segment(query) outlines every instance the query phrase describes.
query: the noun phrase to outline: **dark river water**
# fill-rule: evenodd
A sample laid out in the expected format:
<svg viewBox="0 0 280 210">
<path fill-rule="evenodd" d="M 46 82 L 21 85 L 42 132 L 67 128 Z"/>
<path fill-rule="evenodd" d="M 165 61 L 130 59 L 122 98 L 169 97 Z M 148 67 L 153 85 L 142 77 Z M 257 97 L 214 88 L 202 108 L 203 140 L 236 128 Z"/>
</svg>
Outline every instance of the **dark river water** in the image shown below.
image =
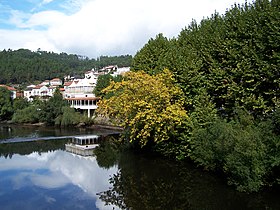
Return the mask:
<svg viewBox="0 0 280 210">
<path fill-rule="evenodd" d="M 175 162 L 161 158 L 142 154 L 137 154 L 127 151 L 118 151 L 115 146 L 104 140 L 96 150 L 95 155 L 88 157 L 83 157 L 65 151 L 65 145 L 71 136 L 94 134 L 100 135 L 109 133 L 105 131 L 87 129 L 63 129 L 10 126 L 0 125 L 0 210 L 34 210 L 91 209 L 135 209 L 139 210 L 152 209 L 166 209 L 225 210 L 230 209 L 234 210 L 243 209 L 280 209 L 280 190 L 272 189 L 256 194 L 239 193 L 227 185 L 223 179 L 195 168 L 192 164 Z"/>
</svg>

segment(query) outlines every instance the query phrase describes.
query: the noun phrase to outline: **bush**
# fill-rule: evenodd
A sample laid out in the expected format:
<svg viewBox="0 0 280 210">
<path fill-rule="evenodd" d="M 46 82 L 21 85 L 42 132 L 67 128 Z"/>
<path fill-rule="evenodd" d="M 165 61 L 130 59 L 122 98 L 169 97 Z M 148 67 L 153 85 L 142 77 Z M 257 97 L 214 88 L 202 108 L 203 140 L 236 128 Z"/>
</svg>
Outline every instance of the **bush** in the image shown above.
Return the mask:
<svg viewBox="0 0 280 210">
<path fill-rule="evenodd" d="M 270 130 L 269 122 L 266 122 L 255 124 L 250 115 L 243 111 L 238 111 L 235 119 L 230 122 L 218 119 L 213 123 L 203 128 L 198 128 L 193 131 L 193 135 L 191 141 L 191 152 L 190 157 L 199 165 L 209 170 L 222 170 L 227 175 L 228 183 L 235 186 L 240 191 L 252 192 L 257 191 L 263 186 L 265 185 L 267 176 L 271 174 L 272 167 L 273 163 L 277 165 L 279 159 L 275 150 L 275 143 L 276 137 Z"/>
<path fill-rule="evenodd" d="M 62 108 L 62 115 L 59 115 L 55 120 L 55 125 L 61 126 L 65 126 L 65 127 L 79 124 L 80 123 L 80 119 L 81 117 L 79 113 L 75 112 L 75 109 L 66 106 Z"/>
<path fill-rule="evenodd" d="M 29 106 L 25 108 L 20 110 L 20 109 L 15 112 L 12 118 L 12 122 L 17 123 L 38 123 L 40 118 L 39 117 L 39 110 L 37 106 Z"/>
</svg>

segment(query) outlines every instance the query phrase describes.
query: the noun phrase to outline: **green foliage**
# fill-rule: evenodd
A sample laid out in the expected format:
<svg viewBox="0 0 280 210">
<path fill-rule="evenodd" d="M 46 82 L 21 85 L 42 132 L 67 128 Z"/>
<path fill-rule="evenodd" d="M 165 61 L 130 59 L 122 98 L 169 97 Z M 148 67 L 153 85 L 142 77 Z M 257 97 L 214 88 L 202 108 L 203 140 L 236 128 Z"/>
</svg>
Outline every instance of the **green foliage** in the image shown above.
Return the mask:
<svg viewBox="0 0 280 210">
<path fill-rule="evenodd" d="M 98 97 L 104 97 L 105 95 L 106 94 L 102 93 L 102 90 L 109 86 L 111 81 L 117 82 L 121 82 L 122 78 L 122 76 L 121 75 L 113 76 L 110 74 L 104 74 L 106 75 L 101 75 L 98 77 L 96 86 L 94 90 L 94 94 Z"/>
<path fill-rule="evenodd" d="M 132 56 L 128 55 L 116 56 L 110 57 L 106 56 L 102 56 L 96 59 L 90 59 L 86 57 L 77 55 L 62 53 L 58 54 L 56 53 L 43 51 L 39 50 L 35 52 L 26 49 L 12 50 L 6 50 L 0 51 L 0 70 L 1 74 L 0 83 L 5 84 L 11 83 L 15 84 L 32 83 L 35 81 L 42 81 L 46 79 L 51 79 L 57 77 L 62 78 L 66 75 L 77 75 L 82 74 L 86 70 L 94 68 L 98 69 L 110 65 L 118 65 L 119 67 L 130 66 L 132 58 Z"/>
<path fill-rule="evenodd" d="M 234 114 L 232 108 L 237 104 L 244 107 L 255 115 L 260 116 L 269 112 L 275 108 L 274 98 L 279 96 L 280 85 L 279 65 L 280 51 L 279 47 L 280 35 L 280 12 L 279 1 L 260 0 L 251 4 L 235 5 L 225 13 L 225 15 L 214 14 L 210 17 L 202 20 L 199 24 L 194 21 L 179 34 L 178 38 L 169 41 L 160 36 L 150 40 L 135 56 L 132 63 L 135 70 L 144 70 L 148 73 L 161 71 L 165 68 L 170 69 L 174 74 L 177 81 L 180 85 L 185 94 L 186 98 L 190 101 L 198 94 L 201 88 L 205 88 L 215 106 L 221 113 L 230 117 Z M 192 108 L 192 103 L 186 108 Z"/>
<path fill-rule="evenodd" d="M 39 106 L 34 105 L 30 105 L 22 109 L 17 109 L 13 115 L 12 120 L 13 123 L 38 123 L 40 119 L 40 111 Z"/>
<path fill-rule="evenodd" d="M 44 101 L 42 105 L 41 104 L 40 121 L 44 122 L 48 125 L 54 125 L 57 117 L 61 118 L 61 117 L 63 114 L 63 107 L 68 106 L 66 101 L 63 98 L 59 90 L 57 88 L 53 96 L 48 101 Z"/>
<path fill-rule="evenodd" d="M 168 40 L 161 35 L 149 41 L 134 57 L 132 66 L 135 71 L 142 70 L 152 75 L 162 71 L 166 68 L 171 70 L 177 83 L 184 92 L 184 105 L 189 114 L 192 129 L 190 133 L 182 132 L 177 128 L 180 135 L 176 136 L 176 140 L 168 142 L 160 142 L 157 146 L 157 150 L 169 156 L 174 156 L 178 159 L 184 159 L 188 156 L 199 165 L 207 169 L 223 171 L 227 176 L 230 184 L 234 185 L 241 191 L 257 191 L 270 180 L 279 180 L 280 163 L 279 152 L 280 114 L 279 110 L 280 76 L 279 72 L 280 62 L 280 5 L 278 0 L 257 0 L 251 4 L 235 5 L 223 15 L 215 14 L 208 18 L 204 19 L 199 23 L 192 21 L 188 27 L 182 30 L 177 39 Z M 234 107 L 242 107 L 248 112 L 242 112 Z"/>
<path fill-rule="evenodd" d="M 280 107 L 276 108 L 273 112 L 272 111 L 271 118 L 274 128 L 274 132 L 279 135 L 280 135 Z"/>
<path fill-rule="evenodd" d="M 279 166 L 279 154 L 275 151 L 279 149 L 279 138 L 273 133 L 268 121 L 257 124 L 255 124 L 253 118 L 248 113 L 239 110 L 234 121 L 228 122 L 219 119 L 203 128 L 197 128 L 193 131 L 193 135 L 191 141 L 192 148 L 190 156 L 197 164 L 209 170 L 222 170 L 228 176 L 228 183 L 234 185 L 240 191 L 252 192 L 257 191 L 264 186 L 267 182 L 266 178 L 271 174 L 272 169 Z"/>
<path fill-rule="evenodd" d="M 190 114 L 192 123 L 194 127 L 198 127 L 203 128 L 217 120 L 217 112 L 213 103 L 210 98 L 205 89 L 201 89 L 198 95 L 196 95 L 191 103 L 193 105 L 193 109 Z"/>
<path fill-rule="evenodd" d="M 17 98 L 15 99 L 14 99 L 13 103 L 13 107 L 15 111 L 24 109 L 25 108 L 30 104 L 28 103 L 27 99 L 23 98 Z"/>
<path fill-rule="evenodd" d="M 161 72 L 163 69 L 161 65 L 161 61 L 163 60 L 165 55 L 168 50 L 169 46 L 169 42 L 168 39 L 163 36 L 163 34 L 158 34 L 155 39 L 150 39 L 146 45 L 139 51 L 137 53 L 133 59 L 132 66 L 132 70 L 142 70 L 150 74 L 155 74 Z"/>
<path fill-rule="evenodd" d="M 119 157 L 120 149 L 120 145 L 117 144 L 117 140 L 114 137 L 110 136 L 112 137 L 108 137 L 103 141 L 99 144 L 99 145 L 94 151 L 98 165 L 103 168 L 108 169 L 112 167 L 117 164 Z"/>
<path fill-rule="evenodd" d="M 13 112 L 12 100 L 11 96 L 11 92 L 5 88 L 4 87 L 0 87 L 0 121 L 6 120 L 10 120 L 12 116 Z"/>
<path fill-rule="evenodd" d="M 64 127 L 76 125 L 80 123 L 81 121 L 81 114 L 77 112 L 75 112 L 75 109 L 67 106 L 63 106 L 62 109 L 62 115 L 58 115 L 55 119 L 55 125 L 59 126 L 63 126 Z"/>
<path fill-rule="evenodd" d="M 96 59 L 96 62 L 93 58 L 91 61 L 94 65 L 95 68 L 100 69 L 106 66 L 111 65 L 117 65 L 119 67 L 127 67 L 131 66 L 132 56 L 130 55 L 122 55 L 120 56 L 101 56 Z"/>
</svg>

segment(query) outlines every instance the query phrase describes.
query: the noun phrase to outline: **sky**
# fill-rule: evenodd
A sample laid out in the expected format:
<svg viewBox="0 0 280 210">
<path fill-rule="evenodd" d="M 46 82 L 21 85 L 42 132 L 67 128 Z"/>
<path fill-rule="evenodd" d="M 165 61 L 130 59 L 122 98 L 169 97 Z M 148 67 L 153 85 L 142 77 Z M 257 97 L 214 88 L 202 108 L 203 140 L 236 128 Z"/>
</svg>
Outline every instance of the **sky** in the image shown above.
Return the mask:
<svg viewBox="0 0 280 210">
<path fill-rule="evenodd" d="M 231 8 L 234 3 L 241 4 L 245 3 L 245 0 L 139 0 L 0 0 L 0 50 L 7 49 L 16 50 L 22 48 L 29 49 L 33 51 L 41 50 L 60 53 L 61 52 L 86 56 L 90 58 L 96 58 L 102 55 L 114 56 L 119 55 L 129 54 L 133 55 L 145 45 L 149 39 L 153 38 L 160 33 L 169 38 L 177 37 L 182 29 L 188 26 L 193 19 L 199 22 L 204 18 L 211 16 L 215 11 L 220 14 L 224 14 L 226 10 Z M 253 1 L 247 0 L 249 3 Z"/>
</svg>

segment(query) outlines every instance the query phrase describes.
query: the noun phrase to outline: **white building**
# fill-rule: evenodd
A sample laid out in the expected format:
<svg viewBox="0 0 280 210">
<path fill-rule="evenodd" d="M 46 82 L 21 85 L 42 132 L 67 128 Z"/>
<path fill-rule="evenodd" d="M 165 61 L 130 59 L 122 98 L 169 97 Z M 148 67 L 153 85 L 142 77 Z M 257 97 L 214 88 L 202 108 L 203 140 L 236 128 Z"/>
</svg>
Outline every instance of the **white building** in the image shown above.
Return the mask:
<svg viewBox="0 0 280 210">
<path fill-rule="evenodd" d="M 85 77 L 82 79 L 74 79 L 74 80 L 70 82 L 66 82 L 64 85 L 65 92 L 64 93 L 64 97 L 67 98 L 73 98 L 80 97 L 78 98 L 85 97 L 95 97 L 95 94 L 94 96 L 93 91 L 96 85 L 98 76 L 92 71 L 89 71 L 85 73 Z"/>
<path fill-rule="evenodd" d="M 83 79 L 74 79 L 73 81 L 64 83 L 64 98 L 69 102 L 70 106 L 76 109 L 85 111 L 87 109 L 88 117 L 92 116 L 92 114 L 97 107 L 97 103 L 99 99 L 93 94 L 94 89 L 96 85 L 97 81 L 99 75 L 110 74 L 114 76 L 121 75 L 130 70 L 130 67 L 119 68 L 116 66 L 108 66 L 101 69 L 97 70 L 92 69 L 91 71 L 87 71 Z M 70 78 L 69 76 L 66 78 Z"/>
<path fill-rule="evenodd" d="M 40 85 L 34 86 L 36 85 L 29 85 L 24 92 L 24 98 L 25 98 L 29 101 L 33 101 L 35 97 L 36 98 L 43 100 L 46 100 L 53 96 L 53 94 L 55 91 L 56 87 L 52 87 L 52 86 L 49 87 L 45 85 Z"/>
<path fill-rule="evenodd" d="M 95 71 L 91 70 L 93 71 L 87 71 L 85 74 L 83 79 L 74 79 L 73 81 L 65 82 L 64 85 L 64 98 L 69 102 L 70 106 L 78 110 L 84 111 L 88 111 L 87 112 L 88 117 L 91 117 L 93 113 L 97 108 L 96 104 L 99 99 L 100 98 L 96 98 L 93 92 L 97 82 L 98 75 Z"/>
<path fill-rule="evenodd" d="M 69 102 L 70 106 L 78 110 L 87 111 L 88 117 L 91 117 L 93 113 L 97 108 L 97 103 L 99 98 L 95 97 L 93 92 L 97 82 L 98 76 L 110 73 L 112 76 L 120 75 L 130 70 L 130 67 L 119 68 L 116 66 L 108 66 L 98 70 L 93 69 L 84 73 L 84 78 L 78 79 L 68 76 L 64 78 L 65 81 L 63 91 L 61 90 L 63 97 Z M 62 81 L 58 78 L 55 78 L 51 80 L 47 80 L 36 86 L 32 85 L 28 86 L 24 93 L 24 97 L 31 101 L 35 99 L 33 98 L 38 98 L 42 100 L 46 100 L 53 96 L 54 92 L 57 87 L 62 85 Z"/>
<path fill-rule="evenodd" d="M 50 86 L 58 86 L 62 85 L 62 80 L 58 78 L 55 78 L 50 81 Z"/>
<path fill-rule="evenodd" d="M 51 80 L 46 80 L 41 83 L 42 84 L 36 85 L 29 85 L 24 91 L 24 98 L 25 98 L 29 101 L 33 101 L 35 97 L 41 100 L 47 100 L 51 97 L 52 97 L 55 91 L 55 89 L 62 85 L 62 80 L 58 78 L 55 78 Z"/>
<path fill-rule="evenodd" d="M 112 76 L 123 75 L 125 73 L 130 71 L 130 67 L 124 67 L 120 68 L 116 68 L 118 69 L 111 74 Z"/>
</svg>

